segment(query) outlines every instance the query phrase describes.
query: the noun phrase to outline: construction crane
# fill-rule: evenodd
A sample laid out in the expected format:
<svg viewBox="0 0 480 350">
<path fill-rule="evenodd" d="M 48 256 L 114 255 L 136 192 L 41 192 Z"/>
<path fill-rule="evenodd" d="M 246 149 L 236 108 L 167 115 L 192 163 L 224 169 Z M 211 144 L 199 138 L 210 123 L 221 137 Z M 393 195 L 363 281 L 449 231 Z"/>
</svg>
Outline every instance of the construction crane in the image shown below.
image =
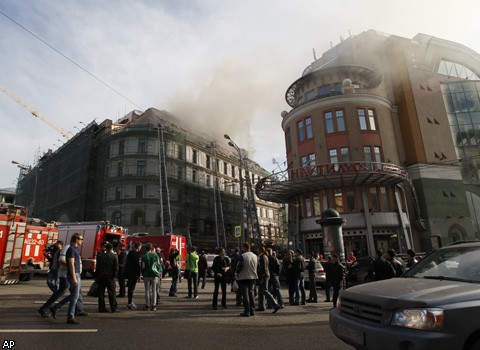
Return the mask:
<svg viewBox="0 0 480 350">
<path fill-rule="evenodd" d="M 73 136 L 72 134 L 48 119 L 34 110 L 35 109 L 20 98 L 12 93 L 4 86 L 0 85 L 0 91 L 4 93 L 20 105 L 29 111 L 34 117 L 38 118 L 47 124 L 61 134 L 65 138 L 68 140 Z"/>
</svg>

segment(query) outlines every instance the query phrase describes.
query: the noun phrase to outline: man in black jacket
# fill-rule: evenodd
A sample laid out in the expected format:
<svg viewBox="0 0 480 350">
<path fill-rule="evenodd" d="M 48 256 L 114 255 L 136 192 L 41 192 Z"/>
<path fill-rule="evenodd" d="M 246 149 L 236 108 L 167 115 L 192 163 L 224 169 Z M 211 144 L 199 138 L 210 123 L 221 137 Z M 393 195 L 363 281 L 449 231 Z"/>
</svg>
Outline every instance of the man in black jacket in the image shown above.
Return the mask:
<svg viewBox="0 0 480 350">
<path fill-rule="evenodd" d="M 118 256 L 113 251 L 113 247 L 111 243 L 106 243 L 106 252 L 97 255 L 97 267 L 95 277 L 98 287 L 99 294 L 98 301 L 98 306 L 99 312 L 107 312 L 105 304 L 105 289 L 107 289 L 110 307 L 112 312 L 118 312 L 115 290 L 115 278 L 118 273 Z"/>
<path fill-rule="evenodd" d="M 339 258 L 337 254 L 333 254 L 332 257 L 332 266 L 331 264 L 332 271 L 332 275 L 333 297 L 333 307 L 336 307 L 340 289 L 344 287 L 345 269 L 345 267 L 340 263 Z"/>
</svg>

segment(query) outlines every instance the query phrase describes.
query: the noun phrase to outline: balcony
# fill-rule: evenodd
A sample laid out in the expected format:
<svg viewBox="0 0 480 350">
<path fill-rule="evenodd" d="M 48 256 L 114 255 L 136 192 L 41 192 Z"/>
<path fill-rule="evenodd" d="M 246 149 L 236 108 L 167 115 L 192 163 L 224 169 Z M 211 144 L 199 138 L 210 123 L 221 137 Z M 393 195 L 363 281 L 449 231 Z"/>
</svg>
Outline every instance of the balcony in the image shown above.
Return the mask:
<svg viewBox="0 0 480 350">
<path fill-rule="evenodd" d="M 394 164 L 375 162 L 349 162 L 347 163 L 334 163 L 322 164 L 314 166 L 290 169 L 264 177 L 256 184 L 256 193 L 259 198 L 268 201 L 282 203 L 289 202 L 289 199 L 299 194 L 346 186 L 360 186 L 364 185 L 375 186 L 393 186 L 402 182 L 409 183 L 408 175 L 405 169 Z"/>
</svg>

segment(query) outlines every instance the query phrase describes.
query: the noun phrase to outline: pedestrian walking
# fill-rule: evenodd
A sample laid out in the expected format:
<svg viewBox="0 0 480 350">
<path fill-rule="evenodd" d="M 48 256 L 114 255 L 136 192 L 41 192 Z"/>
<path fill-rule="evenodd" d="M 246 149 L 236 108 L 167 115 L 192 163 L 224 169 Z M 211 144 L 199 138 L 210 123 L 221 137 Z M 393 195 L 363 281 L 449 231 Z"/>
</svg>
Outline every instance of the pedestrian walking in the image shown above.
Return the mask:
<svg viewBox="0 0 480 350">
<path fill-rule="evenodd" d="M 78 299 L 81 292 L 81 258 L 79 249 L 83 243 L 83 235 L 80 233 L 74 233 L 71 238 L 70 245 L 66 253 L 67 269 L 67 279 L 69 283 L 70 298 L 67 319 L 67 324 L 77 324 L 81 323 L 75 319 L 75 310 Z"/>
<path fill-rule="evenodd" d="M 265 311 L 265 302 L 266 300 L 267 306 L 274 309 L 273 313 L 276 313 L 280 308 L 279 304 L 276 301 L 268 289 L 268 282 L 270 278 L 269 264 L 269 260 L 264 246 L 260 246 L 258 249 L 259 254 L 257 258 L 257 284 L 259 288 L 258 299 L 258 307 L 254 310 L 259 311 Z"/>
</svg>

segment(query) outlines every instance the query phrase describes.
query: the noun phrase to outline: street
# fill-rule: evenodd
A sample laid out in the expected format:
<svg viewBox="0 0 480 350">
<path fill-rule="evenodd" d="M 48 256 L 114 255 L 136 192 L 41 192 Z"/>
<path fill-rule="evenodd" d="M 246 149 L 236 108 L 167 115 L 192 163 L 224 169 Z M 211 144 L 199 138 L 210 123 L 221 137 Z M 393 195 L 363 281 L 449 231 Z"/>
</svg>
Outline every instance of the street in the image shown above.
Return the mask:
<svg viewBox="0 0 480 350">
<path fill-rule="evenodd" d="M 211 304 L 213 288 L 213 280 L 208 278 L 206 288 L 199 290 L 199 299 L 185 299 L 187 284 L 185 280 L 180 283 L 178 297 L 168 297 L 166 290 L 170 284 L 170 279 L 164 279 L 161 302 L 156 311 L 144 311 L 144 292 L 143 283 L 138 283 L 133 299 L 139 310 L 126 310 L 127 298 L 117 298 L 121 313 L 98 313 L 97 308 L 97 299 L 86 295 L 93 279 L 82 280 L 82 292 L 88 317 L 78 317 L 81 325 L 69 325 L 65 324 L 67 307 L 62 308 L 57 315 L 57 319 L 40 317 L 37 310 L 51 294 L 43 277 L 37 276 L 30 281 L 14 285 L 0 285 L 0 329 L 2 348 L 25 349 L 49 349 L 54 348 L 83 349 L 98 349 L 102 348 L 123 349 L 139 348 L 146 349 L 165 347 L 176 349 L 196 348 L 207 349 L 247 349 L 253 347 L 257 348 L 294 349 L 319 348 L 324 349 L 353 349 L 339 340 L 329 330 L 328 316 L 331 303 L 308 304 L 304 306 L 286 306 L 276 314 L 271 314 L 271 310 L 256 313 L 254 317 L 238 317 L 244 308 L 235 306 L 234 294 L 229 292 L 227 298 L 228 309 L 212 310 Z M 318 288 L 319 300 L 324 301 L 324 292 Z M 287 292 L 283 288 L 283 297 Z"/>
</svg>

